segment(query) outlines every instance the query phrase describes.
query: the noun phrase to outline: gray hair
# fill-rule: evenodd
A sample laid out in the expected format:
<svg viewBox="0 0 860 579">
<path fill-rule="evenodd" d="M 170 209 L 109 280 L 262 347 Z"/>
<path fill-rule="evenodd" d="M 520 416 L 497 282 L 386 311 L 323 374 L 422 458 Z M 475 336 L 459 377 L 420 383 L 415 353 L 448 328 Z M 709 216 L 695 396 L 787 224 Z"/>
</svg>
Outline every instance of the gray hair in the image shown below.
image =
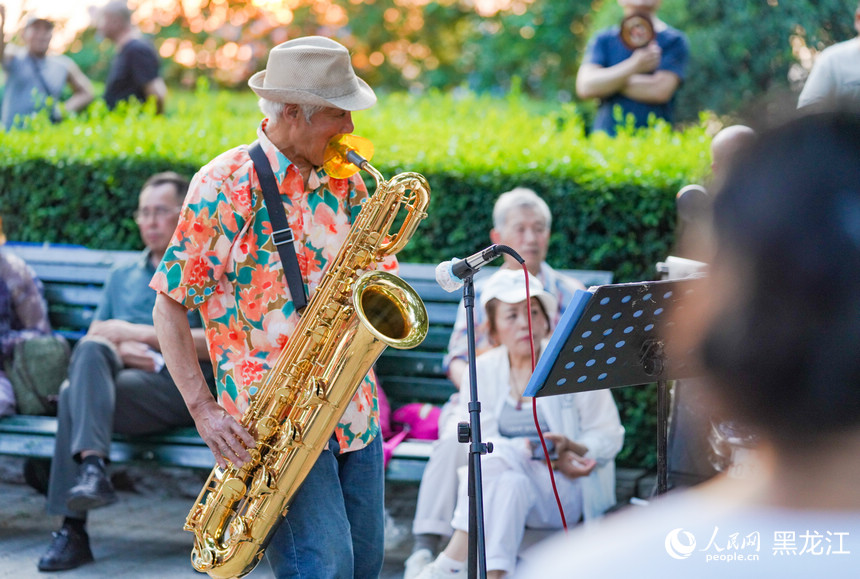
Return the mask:
<svg viewBox="0 0 860 579">
<path fill-rule="evenodd" d="M 493 214 L 493 225 L 496 230 L 502 229 L 506 222 L 508 215 L 512 209 L 526 208 L 531 209 L 544 217 L 548 229 L 551 229 L 552 216 L 549 208 L 545 201 L 538 196 L 532 189 L 522 187 L 518 187 L 501 194 L 494 205 Z"/>
<path fill-rule="evenodd" d="M 258 105 L 262 113 L 269 119 L 271 124 L 276 124 L 282 115 L 284 110 L 288 103 L 278 102 L 263 98 L 259 98 Z M 319 105 L 298 104 L 299 109 L 309 124 L 312 116 L 327 107 Z"/>
</svg>

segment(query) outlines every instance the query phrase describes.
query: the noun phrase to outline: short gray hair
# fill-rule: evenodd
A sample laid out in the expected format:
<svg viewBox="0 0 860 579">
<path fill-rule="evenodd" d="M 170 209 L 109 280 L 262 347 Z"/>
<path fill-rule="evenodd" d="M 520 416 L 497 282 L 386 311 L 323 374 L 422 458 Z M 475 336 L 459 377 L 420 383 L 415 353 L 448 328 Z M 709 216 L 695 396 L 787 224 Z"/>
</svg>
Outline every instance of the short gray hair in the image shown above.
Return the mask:
<svg viewBox="0 0 860 579">
<path fill-rule="evenodd" d="M 493 214 L 493 225 L 496 230 L 503 228 L 511 210 L 521 208 L 528 208 L 533 210 L 544 217 L 548 229 L 551 229 L 552 216 L 549 208 L 545 201 L 538 196 L 534 190 L 523 187 L 518 187 L 501 194 L 494 205 Z"/>
<path fill-rule="evenodd" d="M 277 102 L 263 98 L 259 98 L 258 105 L 262 113 L 269 119 L 272 124 L 276 123 L 281 116 L 288 103 Z M 302 113 L 309 124 L 312 116 L 327 107 L 320 105 L 314 105 L 298 104 L 299 109 Z"/>
</svg>

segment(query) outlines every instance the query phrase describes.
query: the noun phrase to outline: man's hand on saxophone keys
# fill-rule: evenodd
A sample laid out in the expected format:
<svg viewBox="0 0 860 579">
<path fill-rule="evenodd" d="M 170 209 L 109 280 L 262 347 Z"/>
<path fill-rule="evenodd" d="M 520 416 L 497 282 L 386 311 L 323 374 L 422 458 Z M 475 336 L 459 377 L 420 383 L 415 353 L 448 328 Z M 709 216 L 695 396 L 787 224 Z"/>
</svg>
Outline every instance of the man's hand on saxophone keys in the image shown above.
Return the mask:
<svg viewBox="0 0 860 579">
<path fill-rule="evenodd" d="M 252 459 L 247 449 L 256 447 L 256 442 L 253 436 L 237 421 L 218 404 L 213 398 L 211 402 L 201 406 L 192 414 L 199 433 L 212 452 L 219 467 L 226 468 L 228 461 L 237 467 L 241 467 Z"/>
</svg>

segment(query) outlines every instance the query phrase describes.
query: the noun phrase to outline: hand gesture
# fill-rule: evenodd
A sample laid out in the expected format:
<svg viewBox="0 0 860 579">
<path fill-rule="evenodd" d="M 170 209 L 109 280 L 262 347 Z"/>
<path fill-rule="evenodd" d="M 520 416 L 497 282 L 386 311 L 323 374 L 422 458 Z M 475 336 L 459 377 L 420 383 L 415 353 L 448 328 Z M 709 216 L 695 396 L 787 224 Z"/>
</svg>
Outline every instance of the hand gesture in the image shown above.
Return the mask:
<svg viewBox="0 0 860 579">
<path fill-rule="evenodd" d="M 655 40 L 647 45 L 634 51 L 630 58 L 634 65 L 636 73 L 650 73 L 656 70 L 660 63 L 662 55 L 662 50 Z"/>
<path fill-rule="evenodd" d="M 226 468 L 228 461 L 239 467 L 250 461 L 251 456 L 247 449 L 256 447 L 256 442 L 254 437 L 213 399 L 193 413 L 193 418 L 198 431 L 201 437 L 213 453 L 217 464 L 222 468 Z"/>
<path fill-rule="evenodd" d="M 571 479 L 589 475 L 596 466 L 596 460 L 583 457 L 588 451 L 587 447 L 568 438 L 562 434 L 556 433 L 546 433 L 545 438 L 553 442 L 558 454 L 558 458 L 553 463 L 553 468 Z"/>
<path fill-rule="evenodd" d="M 560 453 L 558 458 L 555 462 L 555 469 L 561 472 L 562 474 L 571 479 L 588 476 L 594 469 L 597 463 L 595 459 L 589 458 L 585 458 L 570 450 L 567 450 Z"/>
</svg>

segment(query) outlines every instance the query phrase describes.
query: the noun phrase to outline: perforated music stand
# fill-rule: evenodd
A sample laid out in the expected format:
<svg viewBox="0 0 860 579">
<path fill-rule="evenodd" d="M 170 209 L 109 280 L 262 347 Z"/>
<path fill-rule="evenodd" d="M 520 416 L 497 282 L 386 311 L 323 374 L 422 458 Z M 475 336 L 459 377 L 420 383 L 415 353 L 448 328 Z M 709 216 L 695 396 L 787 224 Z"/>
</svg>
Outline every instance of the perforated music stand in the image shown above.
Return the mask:
<svg viewBox="0 0 860 579">
<path fill-rule="evenodd" d="M 685 301 L 704 283 L 700 278 L 596 286 L 588 291 L 578 291 L 564 313 L 537 365 L 525 392 L 526 396 L 540 397 L 658 382 L 658 494 L 667 491 L 668 402 L 667 381 L 694 376 L 694 370 L 688 362 L 689 353 L 672 350 L 670 356 L 665 347 L 665 329 L 671 323 L 669 313 L 683 307 Z"/>
</svg>

